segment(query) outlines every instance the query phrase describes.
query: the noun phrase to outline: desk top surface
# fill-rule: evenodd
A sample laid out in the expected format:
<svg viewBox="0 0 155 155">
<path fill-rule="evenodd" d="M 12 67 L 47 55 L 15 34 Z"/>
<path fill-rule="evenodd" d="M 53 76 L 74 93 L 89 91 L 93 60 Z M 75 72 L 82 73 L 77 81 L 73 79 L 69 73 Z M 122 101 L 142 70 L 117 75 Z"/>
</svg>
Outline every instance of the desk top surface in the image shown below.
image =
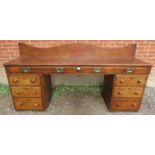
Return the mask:
<svg viewBox="0 0 155 155">
<path fill-rule="evenodd" d="M 104 66 L 109 65 L 109 66 L 113 65 L 120 66 L 151 66 L 151 65 L 147 63 L 142 61 L 135 58 L 100 58 L 83 57 L 79 58 L 73 57 L 71 58 L 55 58 L 51 59 L 45 58 L 29 59 L 27 58 L 23 59 L 19 58 L 11 61 L 5 64 L 6 65 L 33 65 L 37 66 L 41 65 L 50 66 L 69 66 Z"/>
<path fill-rule="evenodd" d="M 35 65 L 37 66 L 41 65 L 50 66 L 80 66 L 99 66 L 103 65 L 104 66 L 108 65 L 127 66 L 151 66 L 150 64 L 142 61 L 135 58 L 136 46 L 135 44 L 132 44 L 125 47 L 117 48 L 105 48 L 84 44 L 71 44 L 63 45 L 58 47 L 46 48 L 40 48 L 34 47 L 20 43 L 19 42 L 20 57 L 14 60 L 8 61 L 10 62 L 3 64 L 6 65 Z"/>
</svg>

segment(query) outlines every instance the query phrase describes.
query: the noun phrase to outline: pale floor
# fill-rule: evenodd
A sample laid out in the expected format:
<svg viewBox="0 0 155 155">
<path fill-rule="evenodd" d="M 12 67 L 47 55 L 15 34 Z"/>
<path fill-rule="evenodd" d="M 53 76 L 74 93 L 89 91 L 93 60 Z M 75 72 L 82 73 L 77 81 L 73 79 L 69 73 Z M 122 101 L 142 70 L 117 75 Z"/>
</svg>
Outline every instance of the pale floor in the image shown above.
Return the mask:
<svg viewBox="0 0 155 155">
<path fill-rule="evenodd" d="M 155 67 L 153 70 L 152 68 L 151 74 L 149 76 L 147 85 L 151 87 L 155 87 Z"/>
</svg>

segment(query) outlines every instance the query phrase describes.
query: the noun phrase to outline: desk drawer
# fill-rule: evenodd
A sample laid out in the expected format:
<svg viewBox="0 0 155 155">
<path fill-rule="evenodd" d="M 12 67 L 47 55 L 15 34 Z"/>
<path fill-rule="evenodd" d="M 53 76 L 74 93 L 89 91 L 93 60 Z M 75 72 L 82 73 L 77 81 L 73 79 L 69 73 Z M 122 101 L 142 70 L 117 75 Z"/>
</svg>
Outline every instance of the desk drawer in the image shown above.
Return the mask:
<svg viewBox="0 0 155 155">
<path fill-rule="evenodd" d="M 41 88 L 39 87 L 11 87 L 11 89 L 13 97 L 41 97 L 42 96 L 41 93 Z"/>
<path fill-rule="evenodd" d="M 131 99 L 133 100 L 127 99 L 113 99 L 110 107 L 110 110 L 115 111 L 138 111 L 140 107 L 141 101 L 141 99 Z"/>
<path fill-rule="evenodd" d="M 144 88 L 145 87 L 116 87 L 114 88 L 113 97 L 142 97 L 143 96 Z"/>
<path fill-rule="evenodd" d="M 117 75 L 116 78 L 115 85 L 118 86 L 144 86 L 146 83 L 147 79 L 147 75 Z"/>
<path fill-rule="evenodd" d="M 14 98 L 14 103 L 16 110 L 43 110 L 43 106 L 42 99 L 40 98 Z"/>
<path fill-rule="evenodd" d="M 29 68 L 28 72 L 31 73 L 47 73 L 64 74 L 62 73 L 71 74 L 81 74 L 85 73 L 94 74 L 148 74 L 150 71 L 151 70 L 147 67 L 127 67 L 129 66 L 124 67 L 113 65 L 115 66 L 31 66 L 27 68 Z M 22 73 L 26 72 L 23 70 L 27 67 L 17 67 L 13 66 L 11 67 L 7 67 L 7 72 L 10 73 Z"/>
<path fill-rule="evenodd" d="M 9 74 L 8 77 L 10 84 L 10 85 L 15 86 L 39 86 L 40 84 L 40 76 L 36 74 L 26 74 L 22 73 L 24 74 Z"/>
</svg>

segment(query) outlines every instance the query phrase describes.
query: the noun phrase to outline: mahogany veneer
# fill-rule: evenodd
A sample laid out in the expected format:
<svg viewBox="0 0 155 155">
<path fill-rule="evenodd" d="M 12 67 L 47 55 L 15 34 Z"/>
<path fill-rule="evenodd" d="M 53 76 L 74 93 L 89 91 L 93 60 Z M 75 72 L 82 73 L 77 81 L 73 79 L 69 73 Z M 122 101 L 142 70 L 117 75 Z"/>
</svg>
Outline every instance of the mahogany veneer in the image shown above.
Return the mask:
<svg viewBox="0 0 155 155">
<path fill-rule="evenodd" d="M 14 104 L 16 110 L 44 110 L 46 109 L 51 98 L 52 93 L 51 86 L 51 74 L 68 74 L 87 75 L 91 74 L 96 75 L 103 75 L 106 77 L 104 79 L 103 96 L 109 110 L 114 111 L 138 111 L 141 103 L 145 88 L 146 82 L 152 66 L 149 64 L 135 58 L 136 44 L 132 44 L 125 47 L 119 48 L 104 48 L 92 46 L 93 45 L 74 43 L 76 44 L 69 44 L 51 48 L 41 48 L 33 47 L 26 45 L 22 43 L 19 43 L 20 57 L 16 59 L 4 64 L 6 71 Z"/>
</svg>

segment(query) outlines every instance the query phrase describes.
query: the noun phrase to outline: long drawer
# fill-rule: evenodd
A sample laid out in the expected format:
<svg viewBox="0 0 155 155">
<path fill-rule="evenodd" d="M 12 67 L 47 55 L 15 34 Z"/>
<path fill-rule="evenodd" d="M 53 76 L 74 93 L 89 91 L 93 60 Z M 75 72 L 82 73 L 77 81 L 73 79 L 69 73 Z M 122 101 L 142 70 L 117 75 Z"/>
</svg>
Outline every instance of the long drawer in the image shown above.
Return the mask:
<svg viewBox="0 0 155 155">
<path fill-rule="evenodd" d="M 11 87 L 11 90 L 13 97 L 41 97 L 42 96 L 41 93 L 41 88 L 39 87 Z"/>
<path fill-rule="evenodd" d="M 143 96 L 144 88 L 145 87 L 115 87 L 113 93 L 113 97 L 142 97 Z"/>
<path fill-rule="evenodd" d="M 55 73 L 57 74 L 66 73 L 70 74 L 68 73 L 80 74 L 84 73 L 101 74 L 148 74 L 150 71 L 151 70 L 147 67 L 132 67 L 128 66 L 124 67 L 118 66 L 114 67 L 116 66 L 87 66 L 89 67 L 85 66 L 50 66 L 22 66 L 24 67 L 18 66 L 20 67 L 14 66 L 10 66 L 12 67 L 7 67 L 7 72 L 10 73 L 23 73 L 27 72 L 32 73 Z"/>
<path fill-rule="evenodd" d="M 43 110 L 43 106 L 42 99 L 40 98 L 14 98 L 13 101 L 14 99 L 14 103 L 16 110 Z"/>
</svg>

